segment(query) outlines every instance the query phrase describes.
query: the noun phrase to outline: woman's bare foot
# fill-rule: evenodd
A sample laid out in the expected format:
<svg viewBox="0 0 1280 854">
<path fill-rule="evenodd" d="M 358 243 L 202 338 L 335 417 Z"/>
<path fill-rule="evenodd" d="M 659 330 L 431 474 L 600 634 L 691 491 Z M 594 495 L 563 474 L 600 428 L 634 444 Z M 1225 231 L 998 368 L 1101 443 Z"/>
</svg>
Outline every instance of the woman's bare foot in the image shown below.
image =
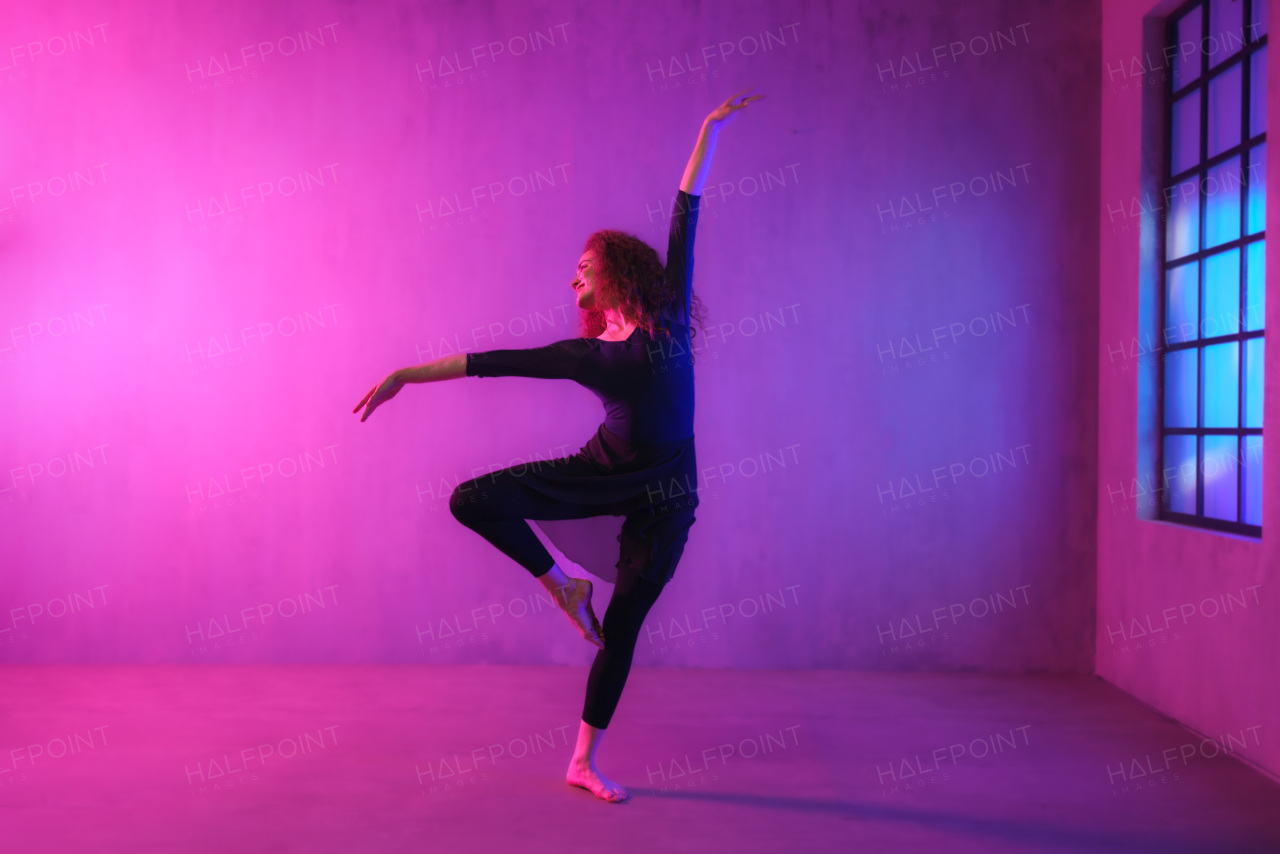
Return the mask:
<svg viewBox="0 0 1280 854">
<path fill-rule="evenodd" d="M 600 774 L 589 761 L 575 760 L 570 763 L 566 777 L 568 784 L 588 789 L 597 797 L 612 803 L 626 802 L 630 795 L 624 787 Z"/>
<path fill-rule="evenodd" d="M 570 578 L 568 584 L 556 590 L 555 595 L 564 612 L 581 632 L 584 638 L 599 648 L 604 649 L 603 633 L 591 604 L 593 587 L 590 581 L 585 579 Z"/>
</svg>

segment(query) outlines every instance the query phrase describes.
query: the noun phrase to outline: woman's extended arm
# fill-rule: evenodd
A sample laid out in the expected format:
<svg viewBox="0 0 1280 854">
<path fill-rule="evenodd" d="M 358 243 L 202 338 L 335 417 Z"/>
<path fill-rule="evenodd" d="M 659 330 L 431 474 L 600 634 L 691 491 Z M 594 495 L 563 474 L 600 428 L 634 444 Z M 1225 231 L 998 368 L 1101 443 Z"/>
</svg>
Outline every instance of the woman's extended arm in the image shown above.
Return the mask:
<svg viewBox="0 0 1280 854">
<path fill-rule="evenodd" d="M 520 349 L 504 349 L 444 356 L 426 364 L 395 371 L 364 396 L 353 412 L 368 404 L 361 421 L 366 420 L 378 406 L 395 396 L 405 384 L 431 382 L 468 376 L 479 377 L 517 376 L 554 379 L 575 379 L 580 361 L 584 354 L 599 343 L 590 339 L 578 338 L 564 340 L 540 347 Z"/>
<path fill-rule="evenodd" d="M 360 422 L 365 421 L 378 406 L 394 397 L 405 384 L 429 382 L 466 377 L 466 354 L 456 354 L 437 359 L 428 363 L 395 371 L 367 393 L 356 406 L 352 413 L 359 412 L 362 407 L 366 407 Z"/>
<path fill-rule="evenodd" d="M 714 152 L 719 130 L 730 122 L 742 108 L 753 101 L 763 98 L 765 95 L 750 95 L 737 104 L 732 103 L 752 90 L 744 90 L 729 98 L 708 116 L 704 121 L 694 148 L 681 180 L 679 189 L 691 195 L 701 196 Z"/>
<path fill-rule="evenodd" d="M 460 378 L 466 376 L 466 354 L 462 353 L 440 358 L 422 365 L 401 369 L 395 372 L 406 383 L 418 383 Z"/>
</svg>

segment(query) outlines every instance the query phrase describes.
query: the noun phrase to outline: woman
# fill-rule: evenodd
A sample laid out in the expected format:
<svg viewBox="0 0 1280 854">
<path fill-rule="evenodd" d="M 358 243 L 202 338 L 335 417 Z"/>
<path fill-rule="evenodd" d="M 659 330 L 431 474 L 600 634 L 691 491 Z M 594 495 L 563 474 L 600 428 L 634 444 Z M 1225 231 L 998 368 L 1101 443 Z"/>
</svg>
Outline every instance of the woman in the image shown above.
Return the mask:
<svg viewBox="0 0 1280 854">
<path fill-rule="evenodd" d="M 701 320 L 692 293 L 693 246 L 699 202 L 719 132 L 746 105 L 763 97 L 746 90 L 727 99 L 705 119 L 679 188 L 672 217 L 666 268 L 652 248 L 633 236 L 612 230 L 597 231 L 588 239 L 572 283 L 583 318 L 584 336 L 537 348 L 459 354 L 393 373 L 364 396 L 354 411 L 365 408 L 361 422 L 406 384 L 459 378 L 510 376 L 571 379 L 595 392 L 604 403 L 607 419 L 575 456 L 508 468 L 459 484 L 449 502 L 454 516 L 523 566 L 547 588 L 585 638 L 599 647 L 590 672 L 579 735 L 566 780 L 611 803 L 626 800 L 626 789 L 598 772 L 593 758 L 624 687 L 643 620 L 674 572 L 695 516 L 697 474 L 693 433 L 692 321 Z M 623 516 L 616 583 L 601 627 L 591 606 L 592 583 L 565 575 L 525 520 L 570 520 L 603 515 Z"/>
</svg>

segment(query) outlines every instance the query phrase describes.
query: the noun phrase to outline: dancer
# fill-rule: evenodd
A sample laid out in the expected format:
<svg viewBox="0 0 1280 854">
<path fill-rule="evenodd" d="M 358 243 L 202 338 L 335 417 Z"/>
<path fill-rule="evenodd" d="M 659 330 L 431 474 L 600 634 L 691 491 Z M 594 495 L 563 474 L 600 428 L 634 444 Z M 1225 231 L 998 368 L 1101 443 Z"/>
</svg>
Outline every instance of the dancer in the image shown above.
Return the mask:
<svg viewBox="0 0 1280 854">
<path fill-rule="evenodd" d="M 692 294 L 693 246 L 700 199 L 719 132 L 749 103 L 764 97 L 745 90 L 728 99 L 705 118 L 674 202 L 665 269 L 653 249 L 633 235 L 614 230 L 597 231 L 588 238 L 571 283 L 581 312 L 583 336 L 536 348 L 458 354 L 394 372 L 368 392 L 355 408 L 363 421 L 407 384 L 459 378 L 514 376 L 574 380 L 602 398 L 606 418 L 594 436 L 574 456 L 510 467 L 459 484 L 449 500 L 452 515 L 524 567 L 547 588 L 584 637 L 599 648 L 589 674 L 579 735 L 565 780 L 613 803 L 628 799 L 627 789 L 598 772 L 594 756 L 622 694 L 643 620 L 675 570 L 695 518 L 697 473 L 693 431 L 694 395 L 691 324 L 701 321 L 700 302 Z M 567 576 L 525 521 L 578 519 L 603 515 L 622 516 L 617 580 L 601 627 L 591 606 L 592 582 Z"/>
</svg>

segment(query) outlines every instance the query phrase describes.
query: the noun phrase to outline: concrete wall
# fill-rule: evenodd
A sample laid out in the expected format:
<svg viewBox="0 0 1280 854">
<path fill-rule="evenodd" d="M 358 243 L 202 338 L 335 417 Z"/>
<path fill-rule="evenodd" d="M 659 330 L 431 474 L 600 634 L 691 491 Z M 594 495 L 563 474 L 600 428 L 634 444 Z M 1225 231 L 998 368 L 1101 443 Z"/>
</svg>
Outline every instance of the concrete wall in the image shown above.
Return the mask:
<svg viewBox="0 0 1280 854">
<path fill-rule="evenodd" d="M 0 13 L 0 180 L 0 392 L 10 413 L 0 422 L 0 661 L 292 661 L 587 662 L 591 654 L 521 569 L 450 517 L 446 496 L 458 481 L 498 466 L 576 451 L 602 420 L 598 400 L 569 383 L 508 379 L 409 387 L 362 425 L 350 409 L 388 371 L 450 352 L 539 345 L 575 335 L 568 284 L 585 236 L 601 226 L 631 229 L 665 251 L 666 216 L 702 117 L 731 93 L 754 85 L 767 94 L 722 135 L 703 202 L 695 282 L 712 318 L 699 362 L 697 426 L 704 498 L 684 559 L 641 639 L 638 664 L 1087 671 L 1092 667 L 1096 470 L 1099 8 L 1096 3 L 570 3 L 73 3 L 5 4 Z"/>
</svg>

